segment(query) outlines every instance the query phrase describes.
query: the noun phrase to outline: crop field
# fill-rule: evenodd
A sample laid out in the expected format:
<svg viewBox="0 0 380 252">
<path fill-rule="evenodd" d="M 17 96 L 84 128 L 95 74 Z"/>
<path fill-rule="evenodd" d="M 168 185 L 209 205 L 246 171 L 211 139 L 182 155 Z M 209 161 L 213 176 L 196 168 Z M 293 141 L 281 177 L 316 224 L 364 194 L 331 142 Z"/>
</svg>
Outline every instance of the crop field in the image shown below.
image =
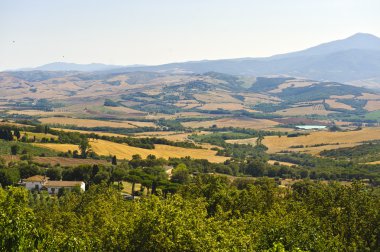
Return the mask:
<svg viewBox="0 0 380 252">
<path fill-rule="evenodd" d="M 355 97 L 354 95 L 333 95 L 329 97 L 332 99 L 351 99 Z"/>
<path fill-rule="evenodd" d="M 277 153 L 283 151 L 306 152 L 312 154 L 317 154 L 324 150 L 334 149 L 346 147 L 351 147 L 359 144 L 365 141 L 376 140 L 380 139 L 380 127 L 374 128 L 364 128 L 359 131 L 336 132 L 320 131 L 312 132 L 308 135 L 296 137 L 288 137 L 268 136 L 264 138 L 263 142 L 268 148 L 268 153 Z M 256 138 L 249 138 L 251 139 L 229 140 L 226 141 L 230 143 L 251 144 L 255 145 Z M 301 146 L 301 145 L 305 147 L 296 148 L 292 148 L 292 146 Z"/>
<path fill-rule="evenodd" d="M 179 101 L 175 104 L 178 108 L 179 107 L 187 109 L 195 108 L 196 107 L 201 106 L 201 105 L 198 101 L 194 100 L 181 100 Z"/>
<path fill-rule="evenodd" d="M 289 162 L 280 161 L 272 160 L 268 160 L 268 162 L 266 163 L 273 165 L 276 163 L 279 163 L 279 165 L 290 166 L 292 166 L 297 165 Z"/>
<path fill-rule="evenodd" d="M 228 158 L 220 156 L 216 156 L 216 151 L 205 149 L 190 149 L 172 146 L 155 144 L 155 149 L 150 150 L 146 149 L 129 146 L 125 144 L 120 144 L 108 141 L 100 140 L 96 140 L 94 141 L 90 141 L 91 149 L 99 155 L 107 156 L 112 155 L 116 155 L 118 159 L 131 159 L 134 154 L 140 154 L 144 159 L 147 155 L 152 154 L 159 158 L 160 157 L 164 158 L 175 157 L 183 157 L 190 156 L 196 159 L 206 159 L 212 162 L 218 163 L 219 162 L 223 162 Z M 78 150 L 78 146 L 70 144 L 54 144 L 48 143 L 46 144 L 38 143 L 34 145 L 42 147 L 49 148 L 54 150 L 63 152 Z"/>
<path fill-rule="evenodd" d="M 223 118 L 221 119 L 209 121 L 195 121 L 182 123 L 183 126 L 188 127 L 194 128 L 203 127 L 207 128 L 212 126 L 215 125 L 220 128 L 225 127 L 238 127 L 242 128 L 259 129 L 264 129 L 276 126 L 276 125 L 280 124 L 274 121 L 265 119 L 240 118 Z"/>
<path fill-rule="evenodd" d="M 339 102 L 335 101 L 337 100 L 331 99 L 327 99 L 326 102 L 330 107 L 336 109 L 340 109 L 353 110 L 355 109 L 350 106 L 346 104 Z"/>
<path fill-rule="evenodd" d="M 315 82 L 304 80 L 290 80 L 284 83 L 280 84 L 276 89 L 269 91 L 271 93 L 279 93 L 283 90 L 287 88 L 305 87 L 309 86 L 315 83 Z"/>
<path fill-rule="evenodd" d="M 368 111 L 373 111 L 380 110 L 380 101 L 378 100 L 369 100 L 366 104 L 364 108 L 365 109 Z"/>
<path fill-rule="evenodd" d="M 95 120 L 89 119 L 69 118 L 63 117 L 50 117 L 48 118 L 43 118 L 39 119 L 40 122 L 44 124 L 50 124 L 57 125 L 55 124 L 66 125 L 73 125 L 81 127 L 104 127 L 121 128 L 125 128 L 148 127 L 155 127 L 155 124 L 150 122 L 127 121 L 118 122 L 108 121 Z"/>
<path fill-rule="evenodd" d="M 70 115 L 73 113 L 62 111 L 50 111 L 32 110 L 7 110 L 7 113 L 10 114 L 28 115 L 31 116 L 51 116 L 49 117 L 60 115 Z"/>
<path fill-rule="evenodd" d="M 207 92 L 209 93 L 201 94 L 195 94 L 194 97 L 198 100 L 208 103 L 232 103 L 237 104 L 241 103 L 241 101 L 233 97 L 227 93 L 225 92 Z"/>
<path fill-rule="evenodd" d="M 203 110 L 214 110 L 221 109 L 233 111 L 236 110 L 243 110 L 247 108 L 240 103 L 208 103 L 206 104 L 199 108 Z"/>
<path fill-rule="evenodd" d="M 357 97 L 360 99 L 375 100 L 380 100 L 380 95 L 377 94 L 363 93 L 362 96 Z"/>
<path fill-rule="evenodd" d="M 301 107 L 296 107 L 278 111 L 274 112 L 277 114 L 287 116 L 295 116 L 300 115 L 300 116 L 316 114 L 317 115 L 327 115 L 334 112 L 325 110 L 324 106 L 321 104 L 315 104 L 317 105 Z"/>
<path fill-rule="evenodd" d="M 147 137 L 151 137 L 164 138 L 171 141 L 184 141 L 188 140 L 188 136 L 192 134 L 193 133 L 186 133 L 171 131 L 165 131 L 161 132 L 151 132 L 135 133 L 134 136 L 138 138 Z"/>
<path fill-rule="evenodd" d="M 119 134 L 106 132 L 96 131 L 77 130 L 70 129 L 58 128 L 52 128 L 52 129 L 60 131 L 69 132 L 77 132 L 83 134 L 88 134 L 93 133 L 98 135 L 103 136 L 126 137 L 126 135 Z"/>
<path fill-rule="evenodd" d="M 32 132 L 20 131 L 21 136 L 22 136 L 26 135 L 28 139 L 33 139 L 34 137 L 38 140 L 41 140 L 42 138 L 53 139 L 58 139 L 58 136 L 50 134 L 38 133 Z"/>
<path fill-rule="evenodd" d="M 39 157 L 35 156 L 34 158 L 33 156 L 33 161 L 37 163 L 56 165 L 59 164 L 62 166 L 69 166 L 86 165 L 103 164 L 103 165 L 107 164 L 107 161 L 105 160 L 84 159 L 73 158 L 57 157 Z"/>
</svg>

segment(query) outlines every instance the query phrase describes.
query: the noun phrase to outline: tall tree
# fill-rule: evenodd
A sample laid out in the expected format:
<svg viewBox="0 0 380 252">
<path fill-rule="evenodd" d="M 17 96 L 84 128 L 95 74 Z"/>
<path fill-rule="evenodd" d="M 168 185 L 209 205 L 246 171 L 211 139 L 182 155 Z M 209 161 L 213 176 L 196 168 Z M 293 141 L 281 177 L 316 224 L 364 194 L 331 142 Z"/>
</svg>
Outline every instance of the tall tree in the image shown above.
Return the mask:
<svg viewBox="0 0 380 252">
<path fill-rule="evenodd" d="M 87 158 L 88 152 L 90 148 L 90 146 L 89 142 L 87 138 L 82 138 L 79 145 L 79 148 L 81 152 L 81 157 L 83 158 Z"/>
</svg>

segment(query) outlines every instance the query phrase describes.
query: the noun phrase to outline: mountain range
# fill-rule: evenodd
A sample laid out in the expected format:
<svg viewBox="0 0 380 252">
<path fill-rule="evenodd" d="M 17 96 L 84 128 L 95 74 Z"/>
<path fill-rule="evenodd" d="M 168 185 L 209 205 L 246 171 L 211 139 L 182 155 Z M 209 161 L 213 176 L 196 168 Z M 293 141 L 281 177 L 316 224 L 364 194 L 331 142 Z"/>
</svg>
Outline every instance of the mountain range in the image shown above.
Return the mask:
<svg viewBox="0 0 380 252">
<path fill-rule="evenodd" d="M 141 71 L 175 73 L 203 73 L 211 71 L 237 75 L 260 76 L 289 76 L 305 78 L 323 81 L 334 81 L 375 88 L 378 88 L 378 83 L 380 83 L 380 38 L 370 34 L 362 33 L 358 33 L 347 38 L 326 43 L 300 51 L 260 58 L 248 58 L 209 60 L 174 63 L 152 66 L 120 66 L 100 64 L 90 64 L 86 65 L 58 62 L 45 65 L 29 70 L 58 71 L 105 71 L 111 73 L 117 73 Z"/>
</svg>

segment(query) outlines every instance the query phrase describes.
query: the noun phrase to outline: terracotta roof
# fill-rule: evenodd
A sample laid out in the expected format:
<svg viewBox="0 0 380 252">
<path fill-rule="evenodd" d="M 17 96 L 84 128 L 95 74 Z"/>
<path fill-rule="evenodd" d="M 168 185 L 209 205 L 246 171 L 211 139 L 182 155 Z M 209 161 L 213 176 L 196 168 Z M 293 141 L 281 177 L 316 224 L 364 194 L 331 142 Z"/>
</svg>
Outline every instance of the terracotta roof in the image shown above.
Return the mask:
<svg viewBox="0 0 380 252">
<path fill-rule="evenodd" d="M 49 187 L 71 187 L 82 186 L 80 185 L 84 182 L 80 181 L 48 181 L 43 185 L 48 188 Z"/>
<path fill-rule="evenodd" d="M 43 182 L 49 179 L 48 177 L 40 175 L 36 175 L 31 177 L 30 177 L 26 179 L 23 180 L 26 182 Z"/>
</svg>

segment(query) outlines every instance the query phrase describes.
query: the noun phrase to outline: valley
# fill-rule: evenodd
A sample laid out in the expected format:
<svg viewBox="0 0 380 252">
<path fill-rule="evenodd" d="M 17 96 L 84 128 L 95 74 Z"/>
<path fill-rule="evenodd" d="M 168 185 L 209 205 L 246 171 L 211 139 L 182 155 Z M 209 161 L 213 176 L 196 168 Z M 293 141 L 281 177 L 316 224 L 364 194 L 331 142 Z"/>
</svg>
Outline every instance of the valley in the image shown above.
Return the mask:
<svg viewBox="0 0 380 252">
<path fill-rule="evenodd" d="M 373 40 L 371 35 L 358 34 L 341 41 L 335 41 L 298 52 L 264 58 L 254 58 L 176 63 L 153 66 L 136 66 L 126 67 L 118 65 L 53 63 L 32 69 L 0 72 L 0 214 L 0 236 L 0 252 L 6 240 L 8 248 L 13 248 L 14 237 L 23 237 L 19 243 L 39 251 L 282 251 L 357 251 L 376 251 L 379 244 L 378 233 L 380 182 L 380 92 L 376 62 L 380 40 L 364 46 L 362 41 Z M 368 72 L 361 69 L 370 64 Z"/>
</svg>

